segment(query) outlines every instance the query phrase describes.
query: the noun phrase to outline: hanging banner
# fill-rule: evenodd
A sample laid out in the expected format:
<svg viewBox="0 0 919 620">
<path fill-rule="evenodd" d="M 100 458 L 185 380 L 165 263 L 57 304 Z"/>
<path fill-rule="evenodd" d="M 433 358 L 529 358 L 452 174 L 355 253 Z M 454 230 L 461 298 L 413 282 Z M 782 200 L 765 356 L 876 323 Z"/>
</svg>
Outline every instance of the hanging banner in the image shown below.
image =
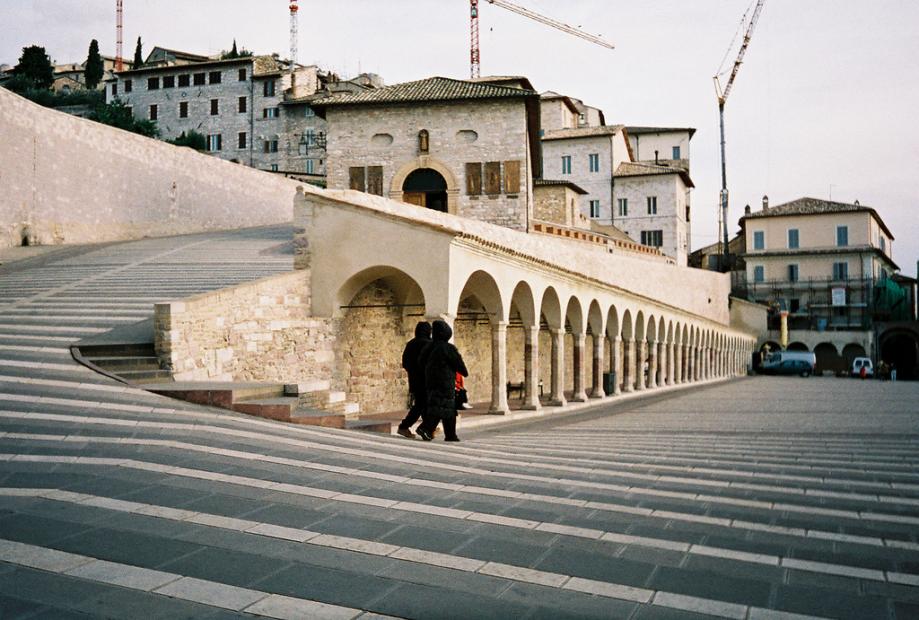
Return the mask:
<svg viewBox="0 0 919 620">
<path fill-rule="evenodd" d="M 837 287 L 831 289 L 832 297 L 832 306 L 846 306 L 846 289 L 843 287 Z"/>
</svg>

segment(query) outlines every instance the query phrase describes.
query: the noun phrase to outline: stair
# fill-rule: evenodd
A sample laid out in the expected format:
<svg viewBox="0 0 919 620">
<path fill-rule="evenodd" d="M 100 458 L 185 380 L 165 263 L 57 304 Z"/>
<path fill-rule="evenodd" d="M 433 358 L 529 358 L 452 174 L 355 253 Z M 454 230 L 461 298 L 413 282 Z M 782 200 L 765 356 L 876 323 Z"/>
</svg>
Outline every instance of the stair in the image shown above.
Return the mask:
<svg viewBox="0 0 919 620">
<path fill-rule="evenodd" d="M 82 361 L 104 373 L 134 384 L 141 383 L 147 384 L 172 382 L 173 378 L 170 372 L 160 368 L 159 360 L 155 352 L 153 342 L 149 343 L 131 343 L 79 344 L 77 348 L 78 354 Z"/>
</svg>

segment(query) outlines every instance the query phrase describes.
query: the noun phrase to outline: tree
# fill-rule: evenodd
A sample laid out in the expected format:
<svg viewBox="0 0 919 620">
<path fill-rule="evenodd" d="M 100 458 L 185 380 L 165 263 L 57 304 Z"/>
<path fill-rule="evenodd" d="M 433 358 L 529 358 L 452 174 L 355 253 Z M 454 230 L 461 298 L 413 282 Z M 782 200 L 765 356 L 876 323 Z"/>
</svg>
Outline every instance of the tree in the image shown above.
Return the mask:
<svg viewBox="0 0 919 620">
<path fill-rule="evenodd" d="M 158 137 L 159 131 L 155 123 L 149 120 L 138 120 L 133 117 L 132 110 L 122 100 L 116 100 L 111 103 L 98 106 L 89 117 L 91 120 L 150 137 Z"/>
<path fill-rule="evenodd" d="M 233 43 L 232 48 L 229 54 L 229 58 L 238 58 L 239 54 L 237 49 L 237 45 L 235 39 L 233 39 Z"/>
<path fill-rule="evenodd" d="M 23 48 L 19 62 L 13 70 L 15 75 L 19 76 L 34 89 L 49 89 L 53 82 L 53 67 L 44 47 L 33 45 Z"/>
<path fill-rule="evenodd" d="M 84 75 L 86 88 L 92 90 L 96 89 L 104 74 L 104 66 L 102 58 L 99 52 L 99 47 L 96 39 L 92 39 L 89 47 L 87 59 L 84 68 Z"/>
<path fill-rule="evenodd" d="M 144 65 L 142 47 L 142 41 L 140 35 L 137 39 L 134 55 L 133 64 L 132 69 L 137 69 Z"/>
<path fill-rule="evenodd" d="M 220 58 L 222 60 L 250 57 L 252 56 L 252 52 L 243 48 L 240 50 L 237 48 L 237 44 L 234 38 L 232 47 L 230 51 L 223 50 L 221 53 Z"/>
<path fill-rule="evenodd" d="M 191 129 L 187 134 L 183 131 L 175 140 L 168 140 L 166 141 L 177 146 L 185 146 L 200 151 L 206 150 L 206 137 L 202 134 Z"/>
</svg>

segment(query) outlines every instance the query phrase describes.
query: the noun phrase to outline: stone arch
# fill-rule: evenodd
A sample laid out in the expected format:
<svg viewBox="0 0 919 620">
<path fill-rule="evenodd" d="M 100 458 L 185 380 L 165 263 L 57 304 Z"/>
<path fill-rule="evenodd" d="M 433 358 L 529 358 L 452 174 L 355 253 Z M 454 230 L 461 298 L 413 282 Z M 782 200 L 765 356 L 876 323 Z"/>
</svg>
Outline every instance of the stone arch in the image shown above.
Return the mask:
<svg viewBox="0 0 919 620">
<path fill-rule="evenodd" d="M 536 310 L 535 300 L 532 289 L 527 281 L 520 281 L 513 290 L 510 302 L 510 315 L 512 320 L 516 317 L 523 325 L 528 326 L 538 325 Z"/>
<path fill-rule="evenodd" d="M 570 327 L 572 333 L 583 333 L 586 328 L 583 312 L 582 304 L 577 296 L 571 296 L 566 306 L 565 313 L 565 318 L 566 328 Z"/>
<path fill-rule="evenodd" d="M 447 213 L 457 215 L 460 190 L 456 177 L 447 165 L 430 155 L 423 154 L 406 162 L 396 170 L 390 183 L 389 198 L 401 201 L 403 197 L 403 187 L 408 176 L 417 169 L 430 169 L 440 174 L 446 182 L 447 204 Z"/>
<path fill-rule="evenodd" d="M 814 347 L 816 361 L 814 373 L 818 375 L 826 371 L 836 373 L 842 370 L 844 363 L 837 350 L 835 345 L 829 342 L 822 342 Z"/>
<path fill-rule="evenodd" d="M 420 285 L 413 277 L 401 270 L 391 266 L 379 265 L 362 270 L 353 275 L 340 285 L 335 296 L 334 316 L 341 316 L 343 308 L 349 306 L 357 293 L 373 282 L 380 281 L 392 290 L 394 297 L 394 303 L 407 307 L 421 307 L 423 316 L 425 297 Z"/>
<path fill-rule="evenodd" d="M 454 342 L 462 355 L 469 371 L 465 384 L 470 403 L 488 401 L 491 396 L 494 357 L 492 332 L 493 326 L 503 322 L 504 312 L 504 304 L 498 284 L 490 274 L 480 269 L 470 274 L 461 291 L 454 316 Z"/>
<path fill-rule="evenodd" d="M 907 380 L 919 378 L 919 330 L 904 328 L 891 328 L 882 333 L 878 341 L 879 358 L 897 369 L 897 380 Z"/>
<path fill-rule="evenodd" d="M 563 320 L 561 312 L 561 303 L 557 292 L 552 286 L 548 286 L 543 293 L 539 307 L 541 320 L 545 321 L 547 327 L 551 329 L 558 329 L 563 327 Z"/>
<path fill-rule="evenodd" d="M 842 356 L 845 361 L 847 369 L 851 369 L 853 361 L 857 357 L 868 357 L 864 348 L 861 344 L 855 343 L 849 343 L 843 347 Z"/>
<path fill-rule="evenodd" d="M 617 307 L 611 304 L 607 313 L 606 328 L 607 334 L 612 338 L 616 338 L 621 337 L 620 330 L 620 326 L 619 313 Z"/>
<path fill-rule="evenodd" d="M 482 270 L 477 270 L 470 274 L 465 283 L 459 296 L 458 305 L 454 314 L 458 316 L 465 300 L 474 297 L 478 300 L 488 317 L 489 322 L 493 323 L 503 320 L 505 305 L 500 288 L 492 275 Z"/>
<path fill-rule="evenodd" d="M 623 340 L 632 340 L 634 337 L 634 329 L 631 310 L 626 309 L 623 314 L 622 321 L 621 336 Z"/>
<path fill-rule="evenodd" d="M 636 313 L 635 324 L 635 341 L 644 341 L 646 337 L 646 333 L 645 328 L 646 327 L 644 313 L 644 312 L 640 310 Z"/>
<path fill-rule="evenodd" d="M 808 352 L 809 350 L 806 344 L 798 341 L 789 344 L 786 350 L 791 351 L 795 351 Z"/>
</svg>

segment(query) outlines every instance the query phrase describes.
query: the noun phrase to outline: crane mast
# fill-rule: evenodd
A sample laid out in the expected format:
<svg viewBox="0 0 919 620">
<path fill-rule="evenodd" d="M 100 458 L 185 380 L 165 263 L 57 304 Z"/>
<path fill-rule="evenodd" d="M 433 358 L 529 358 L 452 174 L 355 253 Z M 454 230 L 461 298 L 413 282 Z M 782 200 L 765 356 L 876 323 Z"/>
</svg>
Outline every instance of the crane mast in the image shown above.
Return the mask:
<svg viewBox="0 0 919 620">
<path fill-rule="evenodd" d="M 765 0 L 756 0 L 752 14 L 747 22 L 748 9 L 740 23 L 746 22 L 746 26 L 738 53 L 731 69 L 730 75 L 724 88 L 722 89 L 720 78 L 723 74 L 721 70 L 724 65 L 723 61 L 718 73 L 714 76 L 714 80 L 719 109 L 720 143 L 722 187 L 720 194 L 721 215 L 722 253 L 722 271 L 730 270 L 729 260 L 728 203 L 728 193 L 726 175 L 726 161 L 724 115 L 724 107 L 732 88 L 749 45 L 764 4 Z"/>
<path fill-rule="evenodd" d="M 484 0 L 489 3 L 503 8 L 543 24 L 609 49 L 614 49 L 614 45 L 598 36 L 589 34 L 577 28 L 535 12 L 517 4 L 504 0 Z M 481 58 L 479 44 L 479 16 L 478 9 L 480 0 L 470 0 L 471 67 L 470 74 L 473 79 L 480 76 L 480 62 Z"/>
</svg>

